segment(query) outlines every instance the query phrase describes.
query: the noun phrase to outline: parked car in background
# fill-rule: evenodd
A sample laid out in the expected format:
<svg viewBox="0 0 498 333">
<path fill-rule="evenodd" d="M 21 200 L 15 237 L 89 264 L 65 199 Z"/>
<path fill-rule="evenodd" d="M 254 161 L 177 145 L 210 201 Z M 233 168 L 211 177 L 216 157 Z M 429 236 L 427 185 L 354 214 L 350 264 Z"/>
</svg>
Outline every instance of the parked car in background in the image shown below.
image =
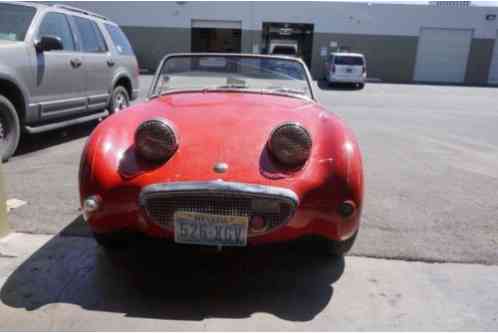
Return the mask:
<svg viewBox="0 0 498 333">
<path fill-rule="evenodd" d="M 298 56 L 298 45 L 297 41 L 289 40 L 280 40 L 277 39 L 270 41 L 269 50 L 269 54 L 274 55 Z"/>
<path fill-rule="evenodd" d="M 32 4 L 1 2 L 0 8 L 0 156 L 5 161 L 13 155 L 18 145 L 22 132 L 38 133 L 100 118 L 118 111 L 128 106 L 130 102 L 138 96 L 139 88 L 139 69 L 135 55 L 125 35 L 117 25 L 103 16 L 71 7 L 58 5 L 51 6 Z"/>
<path fill-rule="evenodd" d="M 348 53 L 339 52 L 335 53 L 331 53 L 325 63 L 325 76 L 329 84 L 342 83 L 354 84 L 361 89 L 364 87 L 367 75 L 367 67 L 364 55 L 357 53 Z"/>
<path fill-rule="evenodd" d="M 342 255 L 350 249 L 358 232 L 363 201 L 363 173 L 361 153 L 354 135 L 344 122 L 317 102 L 309 72 L 303 61 L 295 57 L 204 53 L 168 55 L 160 64 L 150 88 L 148 101 L 133 106 L 99 124 L 88 140 L 82 155 L 79 174 L 80 198 L 84 216 L 99 243 L 106 248 L 126 245 L 127 235 L 137 233 L 193 246 L 239 247 L 294 240 L 304 237 L 313 237 L 312 245 L 318 255 Z M 286 62 L 286 66 L 266 66 L 272 62 Z M 294 67 L 293 76 L 288 75 L 288 67 Z"/>
</svg>

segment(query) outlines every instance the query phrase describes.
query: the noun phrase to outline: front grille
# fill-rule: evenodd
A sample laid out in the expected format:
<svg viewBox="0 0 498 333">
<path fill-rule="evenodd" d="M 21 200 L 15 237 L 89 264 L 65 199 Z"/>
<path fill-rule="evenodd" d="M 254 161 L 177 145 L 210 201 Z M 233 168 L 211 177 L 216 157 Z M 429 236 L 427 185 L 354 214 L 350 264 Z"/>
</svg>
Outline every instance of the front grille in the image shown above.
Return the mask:
<svg viewBox="0 0 498 333">
<path fill-rule="evenodd" d="M 248 185 L 243 185 L 245 189 L 237 190 L 230 188 L 215 188 L 203 189 L 202 185 L 200 189 L 178 190 L 173 190 L 169 191 L 164 189 L 148 190 L 143 191 L 141 197 L 141 202 L 149 218 L 155 223 L 164 228 L 173 230 L 174 226 L 174 214 L 178 211 L 182 211 L 204 213 L 216 215 L 235 216 L 245 216 L 249 217 L 257 215 L 263 218 L 268 226 L 266 232 L 270 231 L 286 223 L 293 213 L 297 203 L 294 199 L 279 195 L 272 195 L 272 193 L 254 193 Z M 200 183 L 208 185 L 213 185 L 213 183 Z M 258 190 L 263 187 L 257 186 Z M 252 234 L 249 230 L 249 236 Z"/>
</svg>

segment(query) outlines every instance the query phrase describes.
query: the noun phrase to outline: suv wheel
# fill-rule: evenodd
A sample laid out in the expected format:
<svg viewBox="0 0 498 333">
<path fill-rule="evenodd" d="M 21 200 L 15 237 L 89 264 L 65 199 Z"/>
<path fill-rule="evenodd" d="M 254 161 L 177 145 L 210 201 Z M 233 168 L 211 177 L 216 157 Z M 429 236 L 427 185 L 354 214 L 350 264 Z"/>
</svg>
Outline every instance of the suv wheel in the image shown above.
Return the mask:
<svg viewBox="0 0 498 333">
<path fill-rule="evenodd" d="M 130 100 L 129 95 L 126 89 L 122 86 L 118 86 L 114 88 L 111 98 L 110 102 L 109 109 L 110 114 L 118 113 L 118 112 L 127 107 L 130 105 Z"/>
<path fill-rule="evenodd" d="M 14 106 L 8 99 L 1 95 L 0 96 L 0 156 L 3 162 L 6 162 L 14 153 L 19 143 L 20 137 L 20 124 L 18 116 Z"/>
</svg>

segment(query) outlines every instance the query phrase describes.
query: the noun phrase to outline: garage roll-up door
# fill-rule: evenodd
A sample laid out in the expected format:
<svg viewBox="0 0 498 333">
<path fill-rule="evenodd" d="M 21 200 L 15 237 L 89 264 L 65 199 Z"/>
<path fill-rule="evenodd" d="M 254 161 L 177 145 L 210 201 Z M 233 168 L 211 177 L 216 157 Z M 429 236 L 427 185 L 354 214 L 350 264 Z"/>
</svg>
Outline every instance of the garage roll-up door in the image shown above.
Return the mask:
<svg viewBox="0 0 498 333">
<path fill-rule="evenodd" d="M 496 36 L 493 54 L 493 56 L 490 69 L 489 78 L 489 83 L 498 84 L 498 31 L 497 29 L 497 34 Z"/>
<path fill-rule="evenodd" d="M 470 50 L 473 33 L 473 30 L 446 29 L 432 28 L 422 28 L 418 43 L 416 63 L 414 80 L 425 82 L 438 82 L 459 83 L 464 82 L 467 62 Z"/>
</svg>

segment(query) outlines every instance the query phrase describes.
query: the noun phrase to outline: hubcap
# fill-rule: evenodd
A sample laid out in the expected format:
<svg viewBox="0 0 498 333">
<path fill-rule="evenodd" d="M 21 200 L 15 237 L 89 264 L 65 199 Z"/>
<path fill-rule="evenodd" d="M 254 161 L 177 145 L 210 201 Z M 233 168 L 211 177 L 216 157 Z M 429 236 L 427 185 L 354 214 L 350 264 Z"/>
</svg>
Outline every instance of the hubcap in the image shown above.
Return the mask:
<svg viewBox="0 0 498 333">
<path fill-rule="evenodd" d="M 114 111 L 114 112 L 118 112 L 128 106 L 128 101 L 125 95 L 121 93 L 119 93 L 115 96 Z"/>
</svg>

